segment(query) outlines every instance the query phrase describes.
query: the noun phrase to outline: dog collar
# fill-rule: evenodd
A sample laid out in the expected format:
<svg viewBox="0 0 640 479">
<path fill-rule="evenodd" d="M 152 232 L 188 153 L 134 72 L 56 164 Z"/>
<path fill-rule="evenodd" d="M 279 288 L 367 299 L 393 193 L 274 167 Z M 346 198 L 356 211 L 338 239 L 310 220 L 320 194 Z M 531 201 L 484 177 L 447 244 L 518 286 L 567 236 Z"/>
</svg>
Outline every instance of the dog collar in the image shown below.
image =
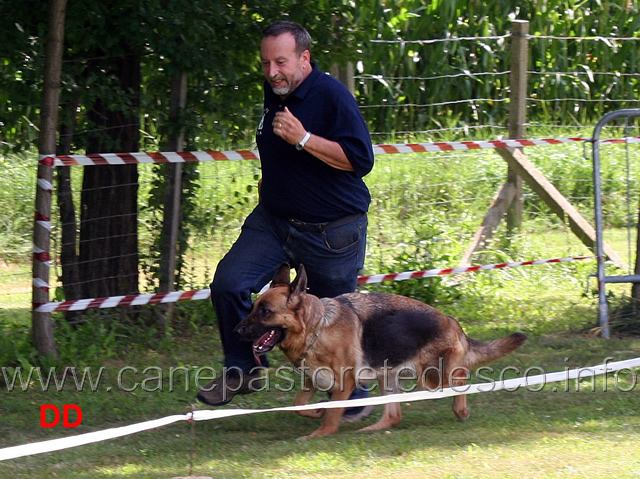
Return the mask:
<svg viewBox="0 0 640 479">
<path fill-rule="evenodd" d="M 305 351 L 301 354 L 298 360 L 298 362 L 302 362 L 302 360 L 306 357 L 317 341 L 319 337 L 320 333 L 319 329 L 321 324 L 319 323 L 325 323 L 326 321 L 326 316 L 323 315 L 323 318 L 318 323 L 315 327 L 313 336 Z"/>
<path fill-rule="evenodd" d="M 308 354 L 316 342 L 319 337 L 319 333 L 316 331 L 313 336 L 311 341 L 307 347 L 307 348 L 300 356 L 297 362 L 301 362 Z"/>
</svg>

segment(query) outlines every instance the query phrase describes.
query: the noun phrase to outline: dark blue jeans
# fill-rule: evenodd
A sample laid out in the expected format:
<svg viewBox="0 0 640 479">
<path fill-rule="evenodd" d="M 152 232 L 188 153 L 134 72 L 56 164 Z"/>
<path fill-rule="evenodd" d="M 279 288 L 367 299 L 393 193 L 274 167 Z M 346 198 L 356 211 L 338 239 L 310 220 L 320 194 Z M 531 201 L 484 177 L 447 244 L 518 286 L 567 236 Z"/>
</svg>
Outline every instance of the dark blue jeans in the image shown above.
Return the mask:
<svg viewBox="0 0 640 479">
<path fill-rule="evenodd" d="M 238 239 L 218 265 L 211 287 L 212 299 L 218 322 L 227 368 L 238 368 L 247 373 L 256 366 L 251 343 L 239 340 L 233 331 L 237 324 L 250 313 L 252 302 L 252 294 L 260 291 L 271 279 L 281 264 L 287 261 L 293 268 L 303 263 L 307 272 L 309 293 L 322 297 L 332 297 L 355 290 L 359 271 L 363 268 L 366 244 L 367 218 L 366 214 L 343 225 L 320 232 L 299 231 L 286 219 L 272 215 L 259 204 L 246 219 Z"/>
</svg>

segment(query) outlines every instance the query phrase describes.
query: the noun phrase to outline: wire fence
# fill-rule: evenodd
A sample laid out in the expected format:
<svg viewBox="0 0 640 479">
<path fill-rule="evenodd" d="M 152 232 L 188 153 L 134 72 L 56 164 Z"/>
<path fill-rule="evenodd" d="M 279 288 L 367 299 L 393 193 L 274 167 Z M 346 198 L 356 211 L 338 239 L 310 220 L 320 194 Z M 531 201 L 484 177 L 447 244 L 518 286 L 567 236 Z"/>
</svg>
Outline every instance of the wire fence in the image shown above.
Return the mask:
<svg viewBox="0 0 640 479">
<path fill-rule="evenodd" d="M 437 139 L 444 133 L 451 133 L 473 138 L 486 138 L 497 135 L 504 126 L 505 109 L 501 106 L 509 100 L 504 97 L 504 86 L 508 84 L 509 69 L 504 57 L 509 47 L 508 35 L 482 37 L 465 37 L 419 40 L 372 40 L 373 48 L 387 48 L 397 56 L 403 54 L 411 47 L 415 61 L 413 65 L 397 68 L 403 71 L 423 72 L 427 74 L 398 75 L 396 71 L 385 71 L 384 61 L 377 66 L 378 72 L 360 71 L 356 77 L 367 101 L 364 110 L 365 115 L 374 120 L 391 114 L 384 111 L 395 107 L 403 120 L 413 120 L 414 129 L 375 130 L 376 141 L 397 136 L 426 135 Z M 637 37 L 610 37 L 600 36 L 578 37 L 540 35 L 528 35 L 527 39 L 532 59 L 527 69 L 528 83 L 527 89 L 528 115 L 532 126 L 561 131 L 568 128 L 580 128 L 581 123 L 589 129 L 585 137 L 589 135 L 599 116 L 593 114 L 595 105 L 603 113 L 611 109 L 637 107 L 640 103 L 640 74 L 637 67 Z M 464 127 L 433 127 L 445 117 L 444 112 L 459 118 Z M 569 58 L 580 59 L 580 71 L 568 71 Z M 427 128 L 415 128 L 420 116 L 429 117 L 425 121 Z M 556 122 L 544 125 L 538 122 L 537 118 L 553 118 Z M 460 50 L 468 59 L 455 56 Z M 417 101 L 419 97 L 430 101 Z M 433 71 L 442 73 L 434 76 Z"/>
<path fill-rule="evenodd" d="M 406 153 L 377 156 L 374 170 L 366 179 L 373 196 L 369 217 L 370 226 L 364 274 L 391 273 L 409 269 L 445 268 L 457 266 L 501 185 L 509 179 L 506 164 L 492 149 L 450 152 Z M 259 162 L 255 160 L 202 162 L 197 165 L 198 192 L 190 221 L 191 236 L 178 281 L 184 289 L 198 290 L 208 286 L 218 261 L 236 238 L 243 220 L 257 201 L 256 179 L 260 176 Z M 530 187 L 525 184 L 523 222 L 517 236 L 508 238 L 502 225 L 491 243 L 473 256 L 474 263 L 589 255 L 590 251 Z M 454 107 L 467 110 L 479 122 L 450 127 L 426 120 L 424 129 L 371 131 L 374 144 L 404 135 L 429 139 L 446 135 L 455 139 L 494 140 L 506 133 L 506 127 L 493 122 L 483 123 L 484 113 L 508 102 L 507 98 L 478 97 L 450 99 L 421 103 L 409 97 L 401 103 L 361 104 L 364 116 L 371 119 L 387 109 L 399 117 L 421 115 L 423 110 L 445 112 Z M 605 223 L 615 248 L 628 266 L 634 262 L 633 241 L 638 194 L 638 147 L 634 145 L 610 145 L 603 152 Z M 525 154 L 569 201 L 590 221 L 593 217 L 591 163 L 583 143 L 574 143 L 525 149 Z M 637 91 L 639 74 L 631 70 L 615 72 L 591 71 L 576 72 L 538 70 L 530 72 L 529 107 L 534 113 L 541 103 L 552 111 L 559 103 L 574 102 L 576 111 L 592 103 L 604 103 L 610 109 L 637 105 L 639 99 L 617 97 L 614 87 L 603 97 L 559 97 L 549 100 L 537 98 L 535 92 L 545 82 L 570 77 L 571 83 L 599 77 L 616 80 L 615 86 L 625 85 L 624 91 Z M 32 276 L 28 261 L 32 238 L 4 236 L 0 282 L 5 286 L 0 294 L 3 322 L 11 322 L 11 311 L 30 307 Z M 142 293 L 155 292 L 158 285 L 154 275 L 156 255 L 152 248 L 157 229 L 158 212 L 150 208 L 148 201 L 156 175 L 153 165 L 139 164 L 138 237 L 140 253 L 139 288 Z M 37 172 L 33 159 L 25 158 L 18 163 L 2 162 L 6 180 L 12 186 L 1 192 L 7 204 L 15 204 L 17 214 L 5 215 L 3 221 L 32 223 L 34 191 L 30 189 Z M 388 76 L 361 71 L 355 78 L 360 83 L 393 84 L 389 90 L 401 90 L 406 82 L 420 83 L 471 78 L 476 81 L 505 83 L 509 71 L 472 71 L 430 76 Z M 547 118 L 559 118 L 554 124 L 529 124 L 528 138 L 551 138 L 550 133 L 572 131 L 576 137 L 589 138 L 594 126 L 551 114 Z M 60 234 L 63 224 L 55 213 L 52 218 L 51 301 L 63 301 L 59 252 L 63 246 Z M 480 38 L 439 39 L 410 42 L 385 42 L 424 45 L 457 42 L 505 41 L 506 36 Z M 71 168 L 76 208 L 80 212 L 82 168 Z M 531 36 L 530 41 L 603 42 L 601 37 L 575 38 Z M 631 125 L 606 129 L 608 138 L 633 137 L 639 134 Z M 579 295 L 584 285 L 567 284 L 568 295 Z M 634 38 L 607 38 L 613 49 L 618 41 L 638 41 Z M 522 237 L 533 238 L 544 246 L 519 242 Z M 16 225 L 5 223 L 6 231 L 17 231 Z M 251 149 L 253 145 L 239 145 L 238 149 Z M 58 207 L 54 193 L 54 213 Z"/>
<path fill-rule="evenodd" d="M 364 274 L 397 273 L 399 265 L 416 269 L 459 267 L 459 261 L 500 186 L 508 180 L 505 162 L 491 149 L 437 153 L 413 153 L 377 156 L 375 168 L 368 179 L 373 199 L 369 215 L 370 221 L 367 255 Z M 198 205 L 194 214 L 198 216 L 200 227 L 192 236 L 181 275 L 184 288 L 195 290 L 208 287 L 217 263 L 236 238 L 243 220 L 258 200 L 255 179 L 259 172 L 259 163 L 255 160 L 203 162 L 198 165 L 200 172 Z M 637 146 L 617 145 L 607 146 L 603 151 L 605 169 L 605 222 L 616 236 L 619 252 L 629 266 L 635 253 L 631 248 L 634 208 L 638 201 L 635 185 L 638 177 Z M 583 143 L 575 143 L 524 149 L 527 156 L 587 219 L 593 218 L 593 198 L 591 194 L 591 165 Z M 546 242 L 543 249 L 521 252 L 522 257 L 506 259 L 525 260 L 577 256 L 591 252 L 529 187 L 525 187 L 523 223 L 520 234 Z M 16 290 L 5 291 L 3 304 L 24 307 L 28 301 L 30 289 L 29 272 L 13 272 L 2 279 L 13 277 Z M 153 293 L 158 286 L 152 274 L 151 256 L 142 254 L 140 276 L 140 292 Z M 62 225 L 54 216 L 52 225 L 53 239 L 51 264 L 54 281 L 61 276 L 58 253 L 62 246 L 59 235 Z M 143 251 L 154 235 L 152 211 L 141 209 L 139 239 Z M 140 165 L 140 189 L 141 205 L 150 190 L 154 175 L 152 165 Z M 489 248 L 474 255 L 473 264 L 505 261 L 501 251 Z M 497 234 L 496 246 L 506 239 Z M 52 299 L 64 300 L 59 294 Z"/>
</svg>

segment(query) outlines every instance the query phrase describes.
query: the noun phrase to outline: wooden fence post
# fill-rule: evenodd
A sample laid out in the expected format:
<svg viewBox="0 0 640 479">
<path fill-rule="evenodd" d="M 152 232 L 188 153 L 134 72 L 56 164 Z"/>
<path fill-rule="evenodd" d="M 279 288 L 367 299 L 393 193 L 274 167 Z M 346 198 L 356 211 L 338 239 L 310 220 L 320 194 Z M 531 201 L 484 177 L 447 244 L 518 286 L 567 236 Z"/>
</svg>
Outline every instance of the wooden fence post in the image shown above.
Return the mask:
<svg viewBox="0 0 640 479">
<path fill-rule="evenodd" d="M 529 42 L 528 40 L 529 22 L 522 20 L 514 20 L 512 26 L 510 68 L 510 98 L 508 128 L 510 139 L 524 139 L 526 134 L 527 75 Z M 522 179 L 513 168 L 508 167 L 507 181 L 515 186 L 515 198 L 507 213 L 507 228 L 509 233 L 520 227 L 522 221 L 523 205 L 523 196 Z"/>
<path fill-rule="evenodd" d="M 509 163 L 507 175 L 507 180 L 497 192 L 481 225 L 474 235 L 466 252 L 460 261 L 463 266 L 470 264 L 473 254 L 481 248 L 491 237 L 502 219 L 506 216 L 507 230 L 507 235 L 511 234 L 521 225 L 523 208 L 523 180 Z M 525 135 L 528 51 L 528 21 L 515 20 L 513 24 L 513 29 L 511 37 L 511 49 L 510 98 L 510 106 L 508 122 L 509 139 L 522 139 Z"/>
<path fill-rule="evenodd" d="M 164 197 L 162 236 L 163 240 L 161 248 L 159 292 L 169 292 L 174 291 L 176 271 L 176 258 L 178 254 L 178 233 L 182 217 L 180 208 L 182 196 L 182 163 L 170 163 L 165 165 L 166 183 Z M 169 121 L 174 127 L 181 124 L 181 117 L 186 105 L 187 87 L 187 81 L 188 77 L 186 72 L 181 72 L 173 75 L 169 111 Z M 184 132 L 181 127 L 180 130 L 172 132 L 169 137 L 167 147 L 170 152 L 183 152 Z M 167 322 L 171 320 L 175 306 L 174 303 L 169 303 L 160 308 L 164 312 L 158 319 L 157 324 L 161 331 L 167 332 Z"/>
<path fill-rule="evenodd" d="M 50 313 L 36 312 L 35 309 L 40 305 L 49 302 L 50 276 L 49 266 L 50 260 L 50 239 L 53 181 L 53 160 L 56 151 L 57 123 L 65 17 L 67 0 L 51 0 L 49 4 L 48 26 L 41 111 L 39 143 L 39 158 L 36 197 L 36 208 L 34 230 L 33 273 L 32 300 L 33 305 L 32 316 L 32 330 L 35 348 L 41 356 L 58 357 Z"/>
</svg>

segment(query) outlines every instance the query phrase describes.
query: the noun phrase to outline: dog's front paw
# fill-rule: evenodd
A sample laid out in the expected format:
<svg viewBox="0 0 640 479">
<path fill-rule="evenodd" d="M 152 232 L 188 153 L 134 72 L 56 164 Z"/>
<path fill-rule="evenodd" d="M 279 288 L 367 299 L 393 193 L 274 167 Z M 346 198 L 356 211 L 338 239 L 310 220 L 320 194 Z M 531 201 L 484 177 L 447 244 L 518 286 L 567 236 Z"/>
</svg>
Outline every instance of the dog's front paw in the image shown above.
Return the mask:
<svg viewBox="0 0 640 479">
<path fill-rule="evenodd" d="M 315 431 L 311 434 L 306 436 L 301 437 L 300 440 L 306 440 L 320 437 L 329 435 L 334 433 L 337 432 L 338 428 L 322 426 Z"/>
<path fill-rule="evenodd" d="M 470 409 L 466 407 L 465 408 L 458 410 L 454 410 L 454 413 L 461 422 L 465 421 L 469 418 L 470 414 Z"/>
</svg>

